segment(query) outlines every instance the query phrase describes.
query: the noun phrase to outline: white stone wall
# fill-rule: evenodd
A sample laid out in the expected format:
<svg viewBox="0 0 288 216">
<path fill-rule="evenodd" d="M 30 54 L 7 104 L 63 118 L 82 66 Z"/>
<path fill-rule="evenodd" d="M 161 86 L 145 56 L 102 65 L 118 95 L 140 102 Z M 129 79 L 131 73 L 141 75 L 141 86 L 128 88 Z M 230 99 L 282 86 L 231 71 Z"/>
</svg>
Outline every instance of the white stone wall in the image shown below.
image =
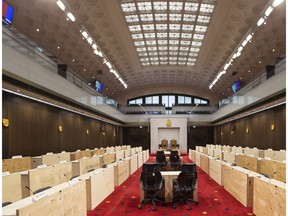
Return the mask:
<svg viewBox="0 0 288 216">
<path fill-rule="evenodd" d="M 151 149 L 151 153 L 155 153 L 158 149 L 158 144 L 160 144 L 162 139 L 164 138 L 168 140 L 169 146 L 170 144 L 170 139 L 176 139 L 178 144 L 180 144 L 180 151 L 183 152 L 187 153 L 187 118 L 185 117 L 170 117 L 166 116 L 168 117 L 151 117 L 150 120 L 150 130 L 151 138 L 150 136 Z M 172 122 L 170 127 L 166 125 L 166 123 L 168 119 Z"/>
</svg>

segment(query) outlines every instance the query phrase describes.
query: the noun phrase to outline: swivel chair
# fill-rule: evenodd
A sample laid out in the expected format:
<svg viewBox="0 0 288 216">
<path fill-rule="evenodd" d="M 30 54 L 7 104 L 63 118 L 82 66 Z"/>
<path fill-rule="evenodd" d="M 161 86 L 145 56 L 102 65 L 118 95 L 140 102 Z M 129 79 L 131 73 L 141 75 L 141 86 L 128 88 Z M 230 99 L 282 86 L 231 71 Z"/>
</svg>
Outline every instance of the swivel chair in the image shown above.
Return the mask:
<svg viewBox="0 0 288 216">
<path fill-rule="evenodd" d="M 156 154 L 156 162 L 160 168 L 162 170 L 166 170 L 166 163 L 167 165 L 166 157 L 164 153 L 164 151 L 157 151 Z"/>
<path fill-rule="evenodd" d="M 168 149 L 168 140 L 164 139 L 162 140 L 161 141 L 161 146 L 160 150 L 164 150 L 164 151 Z"/>
<path fill-rule="evenodd" d="M 169 159 L 171 169 L 172 167 L 173 169 L 174 170 L 180 170 L 181 162 L 180 157 L 178 153 L 178 151 L 171 151 Z"/>
<path fill-rule="evenodd" d="M 140 181 L 142 189 L 146 192 L 146 196 L 144 198 L 138 206 L 139 209 L 141 209 L 143 204 L 150 203 L 151 203 L 153 207 L 152 210 L 154 211 L 156 210 L 155 203 L 156 202 L 165 203 L 159 199 L 156 194 L 162 187 L 163 183 L 162 175 L 161 174 L 157 163 L 144 163 L 142 168 L 142 172 L 140 177 Z"/>
<path fill-rule="evenodd" d="M 173 197 L 173 204 L 172 208 L 176 208 L 178 204 L 183 203 L 187 204 L 188 208 L 186 209 L 190 210 L 192 209 L 190 203 L 190 202 L 194 202 L 197 206 L 198 202 L 194 200 L 193 193 L 196 188 L 197 176 L 196 164 L 195 164 L 189 163 L 191 164 L 183 164 L 181 168 L 181 172 L 176 180 L 173 181 L 173 193 L 176 197 Z M 176 195 L 177 193 L 179 196 L 178 198 Z"/>
</svg>

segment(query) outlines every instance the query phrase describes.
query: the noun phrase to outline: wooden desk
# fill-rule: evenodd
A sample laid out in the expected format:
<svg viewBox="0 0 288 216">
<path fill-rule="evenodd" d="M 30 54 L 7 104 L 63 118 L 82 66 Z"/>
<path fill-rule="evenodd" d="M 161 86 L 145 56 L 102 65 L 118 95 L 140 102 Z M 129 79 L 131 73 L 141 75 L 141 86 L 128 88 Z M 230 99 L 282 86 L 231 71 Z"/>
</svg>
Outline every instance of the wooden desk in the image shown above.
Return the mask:
<svg viewBox="0 0 288 216">
<path fill-rule="evenodd" d="M 236 166 L 239 166 L 255 172 L 259 171 L 258 170 L 258 158 L 253 156 L 240 155 L 236 155 L 235 158 L 235 162 Z"/>
<path fill-rule="evenodd" d="M 265 180 L 260 178 L 254 178 L 253 199 L 253 212 L 255 215 L 264 216 L 270 216 L 274 215 L 281 216 L 285 216 L 286 214 L 286 184 L 282 182 L 276 180 L 268 179 Z"/>
<path fill-rule="evenodd" d="M 238 200 L 246 207 L 252 207 L 253 205 L 253 178 L 261 175 L 243 168 L 234 166 L 224 166 L 223 175 L 223 181 L 224 189 L 226 190 Z"/>
<path fill-rule="evenodd" d="M 111 165 L 111 167 L 104 168 L 106 169 L 101 168 L 80 176 L 77 178 L 80 180 L 85 180 L 86 182 L 86 192 L 87 206 L 87 210 L 92 210 L 97 206 L 109 195 L 114 191 L 114 169 Z"/>
<path fill-rule="evenodd" d="M 70 159 L 71 161 L 76 160 L 82 159 L 84 157 L 91 157 L 91 153 L 92 154 L 90 150 L 85 150 L 81 151 L 78 151 L 70 153 Z"/>
<path fill-rule="evenodd" d="M 105 154 L 105 149 L 103 148 L 97 149 L 99 148 L 95 148 L 95 149 L 91 151 L 92 156 L 95 155 L 101 155 Z"/>
<path fill-rule="evenodd" d="M 114 182 L 115 186 L 119 186 L 120 185 L 128 178 L 130 173 L 129 172 L 129 168 L 130 164 L 129 160 L 126 159 L 120 162 L 111 164 L 112 165 L 114 166 Z"/>
<path fill-rule="evenodd" d="M 223 154 L 223 160 L 229 163 L 234 164 L 235 164 L 236 153 L 232 152 L 228 152 L 224 151 Z M 235 150 L 236 152 L 236 149 Z"/>
<path fill-rule="evenodd" d="M 64 160 L 68 162 L 69 162 L 71 158 L 70 157 L 70 153 L 68 152 L 63 152 L 55 154 L 58 156 L 59 160 L 60 161 L 64 161 Z"/>
<path fill-rule="evenodd" d="M 124 152 L 124 156 L 125 158 L 130 157 L 131 153 L 130 149 L 125 149 Z"/>
<path fill-rule="evenodd" d="M 282 182 L 286 182 L 286 164 L 287 163 L 274 160 L 261 159 L 260 161 L 259 159 L 258 172 L 259 173 L 263 173 L 267 175 L 271 178 L 275 179 Z"/>
<path fill-rule="evenodd" d="M 29 182 L 29 186 L 32 191 L 48 186 L 52 187 L 62 183 L 65 182 L 72 177 L 72 166 L 71 162 L 66 162 L 68 163 L 58 164 L 53 165 L 45 168 L 37 169 L 33 169 L 28 171 L 26 177 L 27 177 Z M 23 175 L 23 178 L 25 178 L 25 175 Z M 26 189 L 24 189 L 28 191 L 30 190 Z"/>
<path fill-rule="evenodd" d="M 96 155 L 90 158 L 81 159 L 74 161 L 72 161 L 72 176 L 82 175 L 86 173 L 90 170 L 93 169 L 97 169 L 101 167 L 100 162 L 100 157 Z"/>
<path fill-rule="evenodd" d="M 25 193 L 25 186 L 22 182 L 21 178 L 21 174 L 19 172 L 17 173 L 13 173 L 9 175 L 5 176 L 2 177 L 2 202 L 14 202 L 22 199 L 30 195 L 28 194 L 30 193 Z"/>
<path fill-rule="evenodd" d="M 209 174 L 209 157 L 207 155 L 201 154 L 200 157 L 200 168 L 205 172 L 208 174 Z"/>
<path fill-rule="evenodd" d="M 101 154 L 102 160 L 102 166 L 105 165 L 111 164 L 111 163 L 115 162 L 115 153 L 106 153 L 102 155 Z"/>
<path fill-rule="evenodd" d="M 57 216 L 61 215 L 78 216 L 87 216 L 86 203 L 86 192 L 85 181 L 81 181 L 73 185 L 71 185 L 67 182 L 61 184 L 49 189 L 45 191 L 47 196 L 35 202 L 32 199 L 32 195 L 26 198 L 18 201 L 7 206 L 2 208 L 2 216 L 37 216 L 42 215 Z"/>
<path fill-rule="evenodd" d="M 115 158 L 116 162 L 124 159 L 124 150 L 116 150 L 115 154 Z"/>
<path fill-rule="evenodd" d="M 44 155 L 33 157 L 32 158 L 32 169 L 37 168 L 37 166 L 47 164 L 45 165 L 50 165 L 59 163 L 59 158 L 57 154 L 46 154 L 48 155 Z"/>
<path fill-rule="evenodd" d="M 137 161 L 138 157 L 137 155 L 132 155 L 130 158 L 130 175 L 131 175 L 137 170 L 138 166 L 138 159 Z"/>
<path fill-rule="evenodd" d="M 31 157 L 21 157 L 23 158 L 6 159 L 2 160 L 2 172 L 6 172 L 9 171 L 11 173 L 23 171 L 32 169 L 32 162 Z"/>
<path fill-rule="evenodd" d="M 200 159 L 201 161 L 200 153 L 199 152 L 195 152 L 195 162 L 198 167 L 200 167 Z"/>
<path fill-rule="evenodd" d="M 140 153 L 139 151 L 137 155 L 138 157 L 138 161 L 137 159 L 138 164 L 137 168 L 140 168 L 142 166 L 143 162 L 143 157 L 142 150 Z"/>
</svg>

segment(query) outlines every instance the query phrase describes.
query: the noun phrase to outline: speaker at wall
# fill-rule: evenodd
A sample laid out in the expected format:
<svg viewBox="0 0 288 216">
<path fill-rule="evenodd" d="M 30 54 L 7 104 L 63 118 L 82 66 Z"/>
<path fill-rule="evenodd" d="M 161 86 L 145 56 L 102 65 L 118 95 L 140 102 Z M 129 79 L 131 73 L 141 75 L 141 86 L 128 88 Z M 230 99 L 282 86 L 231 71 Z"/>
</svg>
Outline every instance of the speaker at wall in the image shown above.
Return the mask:
<svg viewBox="0 0 288 216">
<path fill-rule="evenodd" d="M 58 74 L 63 77 L 66 78 L 67 76 L 66 72 L 68 67 L 66 64 L 58 64 Z"/>
</svg>

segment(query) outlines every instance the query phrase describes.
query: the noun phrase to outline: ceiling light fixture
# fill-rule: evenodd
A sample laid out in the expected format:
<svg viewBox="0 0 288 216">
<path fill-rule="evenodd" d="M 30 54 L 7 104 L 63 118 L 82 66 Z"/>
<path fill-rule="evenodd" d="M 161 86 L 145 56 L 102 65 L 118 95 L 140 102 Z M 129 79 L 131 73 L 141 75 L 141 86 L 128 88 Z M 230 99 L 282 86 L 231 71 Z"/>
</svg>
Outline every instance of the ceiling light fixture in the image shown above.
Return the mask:
<svg viewBox="0 0 288 216">
<path fill-rule="evenodd" d="M 62 1 L 59 0 L 56 2 L 59 7 L 62 11 L 65 11 L 66 7 Z"/>
<path fill-rule="evenodd" d="M 75 22 L 76 18 L 74 16 L 70 11 L 69 13 L 68 11 L 67 16 L 72 22 Z"/>
</svg>

